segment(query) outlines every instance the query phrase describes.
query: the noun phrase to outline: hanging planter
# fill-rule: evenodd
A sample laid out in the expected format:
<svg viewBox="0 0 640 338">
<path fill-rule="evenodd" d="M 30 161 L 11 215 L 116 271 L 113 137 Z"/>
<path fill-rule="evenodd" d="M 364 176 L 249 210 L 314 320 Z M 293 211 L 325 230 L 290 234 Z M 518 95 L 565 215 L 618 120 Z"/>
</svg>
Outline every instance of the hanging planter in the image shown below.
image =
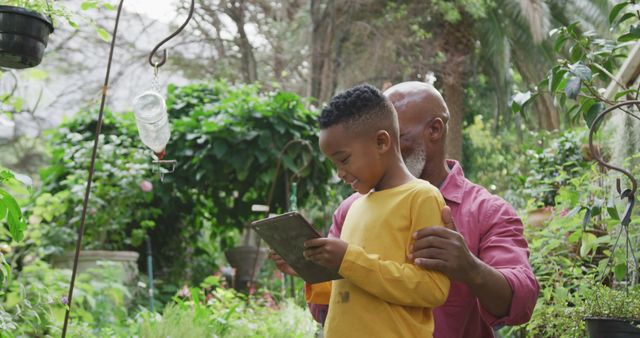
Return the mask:
<svg viewBox="0 0 640 338">
<path fill-rule="evenodd" d="M 19 69 L 28 68 L 36 66 L 41 62 L 44 51 L 47 45 L 49 36 L 54 30 L 51 20 L 40 14 L 20 7 L 10 6 L 0 6 L 0 67 Z"/>
</svg>

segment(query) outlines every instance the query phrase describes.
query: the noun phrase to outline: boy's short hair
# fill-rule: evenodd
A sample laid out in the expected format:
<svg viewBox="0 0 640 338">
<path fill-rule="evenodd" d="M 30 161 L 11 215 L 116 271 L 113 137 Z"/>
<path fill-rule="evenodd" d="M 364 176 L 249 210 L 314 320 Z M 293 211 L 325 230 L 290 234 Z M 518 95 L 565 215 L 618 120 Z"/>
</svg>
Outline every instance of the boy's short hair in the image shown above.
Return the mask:
<svg viewBox="0 0 640 338">
<path fill-rule="evenodd" d="M 376 88 L 368 84 L 362 84 L 354 87 L 334 96 L 322 111 L 318 119 L 321 129 L 325 129 L 340 124 L 345 124 L 346 129 L 355 130 L 386 130 L 396 138 L 399 133 L 397 115 L 393 106 L 387 98 Z"/>
</svg>

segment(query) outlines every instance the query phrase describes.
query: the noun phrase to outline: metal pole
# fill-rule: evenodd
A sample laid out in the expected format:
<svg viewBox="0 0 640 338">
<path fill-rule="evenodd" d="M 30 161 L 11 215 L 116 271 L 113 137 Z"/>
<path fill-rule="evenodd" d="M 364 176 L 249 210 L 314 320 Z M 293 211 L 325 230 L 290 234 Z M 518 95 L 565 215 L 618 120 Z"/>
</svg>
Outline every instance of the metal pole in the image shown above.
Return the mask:
<svg viewBox="0 0 640 338">
<path fill-rule="evenodd" d="M 70 285 L 68 293 L 65 316 L 62 334 L 62 337 L 65 338 L 72 304 L 72 299 L 78 265 L 78 261 L 85 225 L 88 202 L 91 191 L 92 180 L 95 169 L 95 164 L 103 120 L 104 110 L 108 87 L 111 67 L 119 20 L 124 0 L 121 0 L 118 7 L 110 49 L 106 73 L 102 93 L 101 103 L 96 128 L 95 137 L 86 188 L 83 203 L 83 207 L 81 216 L 80 227 L 78 231 L 75 254 Z"/>
<path fill-rule="evenodd" d="M 151 239 L 147 234 L 146 238 L 147 246 L 147 264 L 148 284 L 148 288 L 150 307 L 150 309 L 153 313 L 154 309 L 154 293 L 153 270 L 153 263 L 152 252 Z"/>
</svg>

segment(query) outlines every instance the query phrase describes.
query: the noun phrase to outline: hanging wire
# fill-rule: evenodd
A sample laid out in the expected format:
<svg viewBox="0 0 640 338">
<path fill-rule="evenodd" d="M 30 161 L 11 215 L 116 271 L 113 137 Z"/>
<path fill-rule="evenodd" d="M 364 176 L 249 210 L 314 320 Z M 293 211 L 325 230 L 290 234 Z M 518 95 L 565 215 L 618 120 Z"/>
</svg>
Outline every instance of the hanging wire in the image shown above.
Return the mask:
<svg viewBox="0 0 640 338">
<path fill-rule="evenodd" d="M 623 232 L 625 233 L 626 260 L 627 260 L 626 287 L 627 293 L 630 282 L 635 284 L 635 280 L 629 280 L 629 264 L 633 264 L 633 270 L 638 269 L 638 262 L 629 235 L 628 227 L 631 221 L 632 212 L 635 204 L 635 197 L 638 185 L 636 178 L 630 172 L 626 170 L 610 164 L 603 159 L 600 153 L 593 144 L 593 135 L 600 125 L 605 116 L 610 113 L 619 109 L 635 118 L 640 119 L 635 115 L 624 109 L 625 106 L 633 106 L 640 107 L 640 100 L 629 100 L 615 105 L 603 111 L 596 117 L 590 127 L 589 136 L 589 147 L 592 157 L 603 166 L 613 170 L 619 172 L 628 177 L 631 183 L 631 187 L 622 191 L 620 178 L 616 178 L 616 188 L 622 200 L 627 199 L 627 206 L 624 214 L 620 221 L 621 227 L 606 263 L 601 279 L 602 281 L 606 277 L 612 263 L 615 251 Z"/>
</svg>

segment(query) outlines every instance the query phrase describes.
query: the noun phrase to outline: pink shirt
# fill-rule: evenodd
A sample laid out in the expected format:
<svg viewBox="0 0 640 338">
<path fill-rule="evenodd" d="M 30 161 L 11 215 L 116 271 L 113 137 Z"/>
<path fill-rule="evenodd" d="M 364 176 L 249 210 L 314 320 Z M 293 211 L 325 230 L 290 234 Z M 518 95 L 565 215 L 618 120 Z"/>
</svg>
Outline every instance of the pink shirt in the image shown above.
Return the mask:
<svg viewBox="0 0 640 338">
<path fill-rule="evenodd" d="M 523 235 L 523 225 L 512 206 L 499 197 L 491 194 L 484 188 L 466 179 L 461 167 L 456 161 L 447 160 L 451 171 L 440 188 L 446 203 L 451 209 L 454 222 L 458 230 L 465 239 L 470 251 L 483 261 L 503 274 L 513 291 L 510 313 L 504 318 L 495 318 L 483 308 L 467 286 L 458 282 L 452 282 L 448 299 L 444 305 L 434 309 L 435 328 L 434 337 L 439 338 L 472 337 L 493 337 L 493 327 L 501 325 L 515 325 L 525 323 L 530 319 L 537 300 L 539 285 L 533 274 L 528 259 L 529 254 L 528 245 Z M 343 201 L 334 214 L 333 223 L 329 232 L 329 237 L 339 237 L 343 222 L 352 203 L 362 195 L 356 193 Z M 326 315 L 326 306 L 310 304 L 311 310 L 316 320 L 322 321 Z"/>
</svg>

